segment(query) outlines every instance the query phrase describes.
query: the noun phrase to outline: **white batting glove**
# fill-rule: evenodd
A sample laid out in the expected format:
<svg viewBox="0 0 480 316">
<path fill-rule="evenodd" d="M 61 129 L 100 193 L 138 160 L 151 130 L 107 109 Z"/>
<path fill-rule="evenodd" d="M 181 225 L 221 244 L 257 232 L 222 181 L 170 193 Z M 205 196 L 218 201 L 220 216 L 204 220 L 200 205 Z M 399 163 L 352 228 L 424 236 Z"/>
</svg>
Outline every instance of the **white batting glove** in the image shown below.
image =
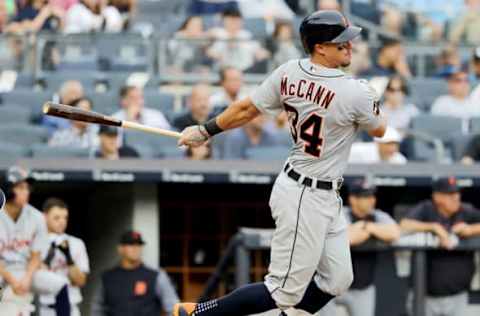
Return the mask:
<svg viewBox="0 0 480 316">
<path fill-rule="evenodd" d="M 197 147 L 202 145 L 208 142 L 210 138 L 207 131 L 203 125 L 196 125 L 185 128 L 182 132 L 182 134 L 178 142 L 178 145 L 181 146 L 183 145 L 191 147 Z"/>
</svg>

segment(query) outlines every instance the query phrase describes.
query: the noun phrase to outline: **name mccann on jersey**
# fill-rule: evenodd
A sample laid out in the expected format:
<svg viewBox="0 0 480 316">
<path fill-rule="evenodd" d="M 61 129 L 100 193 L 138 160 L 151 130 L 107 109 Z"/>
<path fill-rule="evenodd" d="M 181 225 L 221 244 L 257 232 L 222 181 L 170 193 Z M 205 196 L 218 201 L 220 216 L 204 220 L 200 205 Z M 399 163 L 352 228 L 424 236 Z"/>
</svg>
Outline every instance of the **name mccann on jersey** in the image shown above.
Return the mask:
<svg viewBox="0 0 480 316">
<path fill-rule="evenodd" d="M 293 82 L 289 82 L 288 78 L 285 74 L 282 78 L 280 86 L 280 91 L 281 95 L 290 96 L 296 96 L 302 98 L 311 102 L 319 105 L 325 109 L 327 109 L 329 105 L 335 96 L 335 92 L 332 91 L 322 86 L 315 82 L 309 81 L 303 79 Z"/>
</svg>

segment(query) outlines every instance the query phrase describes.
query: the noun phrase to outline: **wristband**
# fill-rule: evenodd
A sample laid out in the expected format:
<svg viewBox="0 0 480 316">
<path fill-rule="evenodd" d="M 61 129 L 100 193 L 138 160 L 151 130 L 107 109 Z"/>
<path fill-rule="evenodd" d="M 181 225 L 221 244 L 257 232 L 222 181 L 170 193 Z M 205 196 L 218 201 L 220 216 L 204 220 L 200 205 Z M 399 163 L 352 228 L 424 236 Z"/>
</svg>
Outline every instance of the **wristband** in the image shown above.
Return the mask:
<svg viewBox="0 0 480 316">
<path fill-rule="evenodd" d="M 209 136 L 213 136 L 222 132 L 223 132 L 223 128 L 222 130 L 218 125 L 216 121 L 216 118 L 213 118 L 207 122 L 203 125 Z"/>
</svg>

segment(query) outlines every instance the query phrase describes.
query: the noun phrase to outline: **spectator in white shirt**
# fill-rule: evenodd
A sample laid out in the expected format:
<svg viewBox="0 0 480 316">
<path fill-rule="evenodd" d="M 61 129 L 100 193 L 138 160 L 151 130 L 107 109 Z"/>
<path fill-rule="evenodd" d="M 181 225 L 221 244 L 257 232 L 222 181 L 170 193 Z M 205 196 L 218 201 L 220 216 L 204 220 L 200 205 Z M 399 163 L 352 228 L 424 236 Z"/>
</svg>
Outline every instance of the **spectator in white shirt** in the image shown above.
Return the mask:
<svg viewBox="0 0 480 316">
<path fill-rule="evenodd" d="M 381 138 L 374 138 L 374 142 L 364 142 L 354 143 L 351 149 L 349 160 L 349 163 L 370 164 L 377 163 L 404 164 L 408 162 L 405 156 L 399 152 L 400 144 L 402 137 L 400 133 L 393 127 L 387 127 L 385 135 Z"/>
<path fill-rule="evenodd" d="M 384 96 L 385 99 L 383 103 L 383 111 L 388 118 L 389 125 L 395 128 L 403 135 L 407 129 L 413 117 L 417 116 L 420 112 L 416 106 L 410 103 L 405 103 L 405 98 L 409 91 L 405 79 L 402 77 L 398 75 L 391 77 L 387 85 Z"/>
<path fill-rule="evenodd" d="M 65 33 L 86 33 L 103 30 L 107 32 L 121 32 L 123 25 L 123 19 L 118 9 L 112 6 L 105 6 L 104 1 L 94 0 L 82 0 L 70 7 L 66 14 L 65 21 L 65 25 L 64 29 Z"/>
<path fill-rule="evenodd" d="M 127 120 L 155 127 L 166 129 L 170 129 L 170 125 L 163 113 L 158 110 L 146 107 L 142 88 L 131 86 L 123 86 L 120 91 L 120 104 L 122 108 L 121 110 L 113 114 L 114 117 L 123 120 Z"/>
<path fill-rule="evenodd" d="M 263 18 L 267 21 L 271 21 L 277 19 L 283 19 L 292 20 L 295 16 L 293 12 L 285 2 L 284 0 L 239 0 L 238 2 L 240 10 L 242 14 L 245 18 Z"/>
<path fill-rule="evenodd" d="M 212 29 L 211 33 L 216 40 L 213 44 L 207 51 L 207 55 L 214 60 L 221 66 L 235 66 L 241 70 L 245 70 L 251 67 L 257 62 L 265 59 L 269 57 L 268 51 L 263 48 L 260 43 L 252 39 L 252 34 L 243 28 L 243 19 L 241 13 L 235 10 L 227 10 L 222 14 L 223 24 L 223 28 Z"/>
<path fill-rule="evenodd" d="M 214 94 L 210 98 L 210 103 L 212 107 L 217 108 L 223 108 L 227 106 L 233 102 L 242 99 L 246 94 L 242 92 L 243 82 L 243 73 L 239 69 L 232 67 L 226 67 L 221 69 L 219 73 L 220 79 L 220 84 L 222 89 Z"/>
<path fill-rule="evenodd" d="M 468 73 L 462 70 L 455 70 L 447 77 L 448 85 L 448 95 L 442 95 L 436 99 L 432 107 L 431 112 L 433 115 L 457 117 L 466 120 L 470 119 L 471 117 L 480 115 L 480 106 L 474 103 L 469 96 L 470 90 L 470 83 Z"/>
</svg>

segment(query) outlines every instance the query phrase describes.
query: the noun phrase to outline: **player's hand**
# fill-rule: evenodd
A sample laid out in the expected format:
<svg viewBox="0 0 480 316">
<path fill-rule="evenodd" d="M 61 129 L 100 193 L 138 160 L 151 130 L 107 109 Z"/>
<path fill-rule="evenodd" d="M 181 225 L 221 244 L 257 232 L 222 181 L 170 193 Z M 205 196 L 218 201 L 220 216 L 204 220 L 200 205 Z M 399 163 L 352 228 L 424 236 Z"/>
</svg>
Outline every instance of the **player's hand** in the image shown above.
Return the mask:
<svg viewBox="0 0 480 316">
<path fill-rule="evenodd" d="M 20 280 L 13 280 L 10 284 L 11 287 L 13 291 L 16 295 L 22 296 L 28 294 L 30 290 L 31 284 L 31 280 L 28 279 L 28 278 L 24 278 Z"/>
<path fill-rule="evenodd" d="M 470 237 L 474 234 L 473 233 L 471 226 L 469 224 L 462 222 L 455 224 L 452 228 L 452 232 L 459 236 L 460 237 L 465 238 Z"/>
<path fill-rule="evenodd" d="M 183 145 L 191 147 L 197 147 L 205 144 L 208 142 L 209 138 L 208 134 L 204 127 L 200 125 L 196 125 L 188 127 L 187 128 L 183 130 L 180 138 L 177 145 L 181 146 Z"/>
<path fill-rule="evenodd" d="M 68 265 L 70 266 L 74 264 L 69 246 L 68 240 L 66 240 L 56 247 L 64 254 Z"/>
<path fill-rule="evenodd" d="M 442 248 L 449 249 L 453 248 L 453 244 L 451 240 L 450 241 L 450 236 L 447 230 L 441 225 L 437 223 L 435 223 L 433 227 L 433 232 L 437 235 L 439 239 L 440 245 Z"/>
</svg>

